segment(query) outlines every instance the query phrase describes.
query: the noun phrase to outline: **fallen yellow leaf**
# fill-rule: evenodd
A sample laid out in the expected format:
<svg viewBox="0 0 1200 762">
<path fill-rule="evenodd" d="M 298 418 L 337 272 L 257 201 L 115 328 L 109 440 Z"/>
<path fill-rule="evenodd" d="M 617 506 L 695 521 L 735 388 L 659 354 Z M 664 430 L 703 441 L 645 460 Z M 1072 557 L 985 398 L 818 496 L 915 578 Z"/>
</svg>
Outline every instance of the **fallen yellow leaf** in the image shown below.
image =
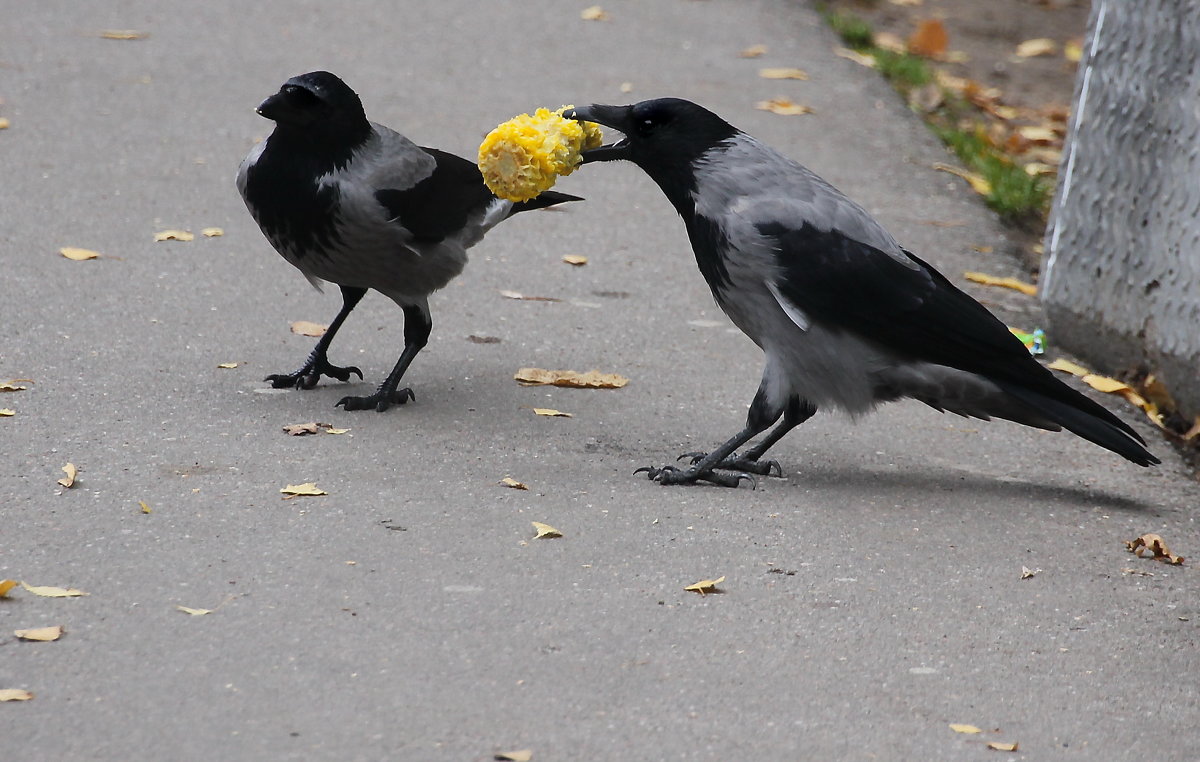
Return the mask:
<svg viewBox="0 0 1200 762">
<path fill-rule="evenodd" d="M 154 240 L 157 242 L 172 240 L 185 241 L 190 241 L 194 240 L 194 234 L 190 232 L 182 230 L 169 229 L 155 233 Z"/>
<path fill-rule="evenodd" d="M 287 485 L 279 491 L 285 495 L 294 497 L 299 496 L 321 496 L 329 494 L 316 486 L 315 482 L 310 482 L 296 485 Z"/>
<path fill-rule="evenodd" d="M 1011 743 L 995 742 L 989 742 L 986 747 L 993 750 L 1014 752 L 1018 750 L 1018 744 L 1015 742 Z"/>
<path fill-rule="evenodd" d="M 1090 374 L 1083 376 L 1083 381 L 1096 390 L 1106 393 L 1123 393 L 1127 391 L 1133 392 L 1132 387 L 1116 379 L 1109 377 Z"/>
<path fill-rule="evenodd" d="M 81 590 L 50 586 L 32 586 L 22 581 L 20 584 L 24 590 L 38 596 L 55 598 L 62 597 L 75 597 L 88 595 L 89 594 Z"/>
<path fill-rule="evenodd" d="M 98 252 L 93 250 L 75 247 L 61 247 L 58 251 L 61 256 L 76 261 L 84 261 L 97 258 L 102 255 Z"/>
<path fill-rule="evenodd" d="M 758 73 L 760 77 L 768 79 L 785 79 L 808 80 L 809 76 L 806 72 L 798 68 L 781 67 L 783 68 L 761 68 Z"/>
<path fill-rule="evenodd" d="M 1032 296 L 1037 295 L 1037 286 L 1011 277 L 997 277 L 978 272 L 964 272 L 964 276 L 967 280 L 985 285 L 1008 288 L 1019 291 L 1024 294 Z"/>
<path fill-rule="evenodd" d="M 22 689 L 0 689 L 0 702 L 15 701 L 26 701 L 33 698 L 33 694 L 26 690 Z"/>
<path fill-rule="evenodd" d="M 903 54 L 908 52 L 908 47 L 905 41 L 898 35 L 884 31 L 874 34 L 873 43 L 875 47 L 891 52 L 899 54 Z"/>
<path fill-rule="evenodd" d="M 584 9 L 581 13 L 582 20 L 597 21 L 604 21 L 609 20 L 610 16 L 600 5 L 595 5 Z"/>
<path fill-rule="evenodd" d="M 16 580 L 5 579 L 0 581 L 0 597 L 7 597 L 7 594 L 15 587 L 19 584 Z"/>
<path fill-rule="evenodd" d="M 499 483 L 511 488 L 519 490 L 528 490 L 528 486 L 521 482 L 506 476 L 499 481 Z"/>
<path fill-rule="evenodd" d="M 1084 367 L 1066 359 L 1060 358 L 1054 361 L 1047 366 L 1050 369 L 1068 373 L 1072 375 L 1079 376 L 1089 375 L 1090 371 Z"/>
<path fill-rule="evenodd" d="M 9 119 L 5 117 L 0 117 L 0 130 L 9 128 L 11 123 Z"/>
<path fill-rule="evenodd" d="M 981 729 L 975 726 L 967 724 L 959 724 L 951 723 L 949 726 L 954 732 L 966 734 L 977 734 L 982 732 Z"/>
<path fill-rule="evenodd" d="M 876 68 L 877 64 L 875 57 L 871 55 L 862 53 L 848 48 L 839 47 L 834 50 L 835 55 L 852 61 L 860 65 L 870 68 Z"/>
<path fill-rule="evenodd" d="M 1151 551 L 1153 559 L 1174 565 L 1181 565 L 1186 561 L 1183 557 L 1172 554 L 1159 534 L 1147 533 L 1131 541 L 1125 541 L 1126 548 L 1140 558 L 1145 551 Z"/>
<path fill-rule="evenodd" d="M 756 58 L 762 56 L 768 51 L 768 46 L 761 44 L 756 44 L 748 47 L 739 52 L 739 57 L 746 58 Z"/>
<path fill-rule="evenodd" d="M 328 425 L 325 429 L 326 433 L 336 435 L 340 435 L 348 433 L 352 429 L 348 428 L 338 428 Z"/>
<path fill-rule="evenodd" d="M 506 752 L 499 752 L 494 755 L 494 759 L 500 762 L 531 762 L 533 755 L 532 750 L 522 750 Z"/>
<path fill-rule="evenodd" d="M 308 321 L 301 320 L 292 322 L 290 326 L 292 332 L 296 334 L 311 337 L 319 337 L 324 335 L 328 329 L 327 325 L 317 323 Z"/>
<path fill-rule="evenodd" d="M 60 638 L 64 631 L 63 626 L 59 625 L 38 628 L 15 630 L 14 635 L 20 639 L 30 641 L 51 642 Z"/>
<path fill-rule="evenodd" d="M 555 409 L 543 408 L 532 408 L 536 415 L 550 417 L 573 417 L 572 414 L 563 412 Z"/>
<path fill-rule="evenodd" d="M 197 608 L 193 608 L 180 605 L 176 605 L 175 608 L 184 613 L 194 616 L 200 616 L 210 614 L 214 610 Z"/>
<path fill-rule="evenodd" d="M 223 236 L 224 232 L 222 228 L 218 227 L 206 227 L 201 230 L 201 234 L 207 237 L 218 237 Z"/>
<path fill-rule="evenodd" d="M 708 579 L 697 582 L 684 588 L 685 591 L 692 591 L 697 592 L 703 596 L 711 592 L 718 592 L 716 586 L 725 581 L 726 577 L 724 575 L 715 579 Z"/>
<path fill-rule="evenodd" d="M 1033 577 L 1040 573 L 1042 569 L 1029 569 L 1028 567 L 1022 566 L 1020 578 L 1023 579 L 1028 579 Z"/>
<path fill-rule="evenodd" d="M 312 434 L 317 434 L 320 430 L 319 425 L 315 422 L 310 422 L 298 424 L 286 425 L 281 428 L 286 433 L 293 436 L 302 436 Z"/>
<path fill-rule="evenodd" d="M 935 163 L 932 167 L 936 170 L 947 172 L 955 175 L 967 181 L 976 192 L 981 195 L 990 195 L 992 189 L 990 184 L 985 178 L 978 174 L 950 165 L 942 163 Z"/>
<path fill-rule="evenodd" d="M 73 487 L 77 476 L 77 467 L 72 463 L 69 462 L 60 469 L 67 475 L 57 481 L 57 483 L 68 489 Z"/>
<path fill-rule="evenodd" d="M 10 417 L 15 415 L 15 411 L 11 409 L 5 408 L 0 408 L 0 417 Z"/>
<path fill-rule="evenodd" d="M 561 532 L 550 525 L 534 521 L 532 523 L 537 533 L 534 539 L 547 538 L 555 538 L 562 537 Z"/>
<path fill-rule="evenodd" d="M 27 390 L 28 387 L 17 384 L 15 379 L 10 381 L 0 382 L 0 392 L 15 392 Z"/>
<path fill-rule="evenodd" d="M 581 255 L 565 255 L 561 258 L 563 262 L 574 266 L 581 266 L 586 265 L 588 261 L 588 257 Z"/>
<path fill-rule="evenodd" d="M 238 367 L 240 363 L 234 362 L 227 362 L 223 363 L 220 363 L 216 366 L 221 369 L 233 369 Z"/>
<path fill-rule="evenodd" d="M 524 295 L 522 293 L 510 290 L 499 290 L 502 297 L 515 300 L 534 301 L 557 302 L 563 301 L 560 298 L 550 297 Z"/>
<path fill-rule="evenodd" d="M 790 99 L 781 97 L 757 102 L 754 107 L 759 110 L 763 110 L 780 115 L 800 115 L 812 113 L 813 111 L 810 107 L 792 102 Z"/>
<path fill-rule="evenodd" d="M 103 30 L 99 33 L 101 38 L 115 40 L 130 40 L 143 39 L 149 36 L 148 32 L 136 30 Z"/>
<path fill-rule="evenodd" d="M 151 514 L 152 510 L 150 506 L 144 501 L 139 501 L 139 506 L 142 514 Z"/>
<path fill-rule="evenodd" d="M 1041 56 L 1052 55 L 1056 53 L 1058 49 L 1058 45 L 1054 40 L 1047 38 L 1037 38 L 1023 41 L 1015 48 L 1015 55 L 1019 58 L 1027 58 Z"/>
<path fill-rule="evenodd" d="M 594 370 L 583 373 L 567 370 L 548 370 L 537 368 L 520 368 L 514 376 L 515 380 L 525 385 L 549 385 L 573 388 L 599 388 L 610 389 L 621 388 L 628 384 L 629 379 L 614 373 L 604 373 Z"/>
</svg>

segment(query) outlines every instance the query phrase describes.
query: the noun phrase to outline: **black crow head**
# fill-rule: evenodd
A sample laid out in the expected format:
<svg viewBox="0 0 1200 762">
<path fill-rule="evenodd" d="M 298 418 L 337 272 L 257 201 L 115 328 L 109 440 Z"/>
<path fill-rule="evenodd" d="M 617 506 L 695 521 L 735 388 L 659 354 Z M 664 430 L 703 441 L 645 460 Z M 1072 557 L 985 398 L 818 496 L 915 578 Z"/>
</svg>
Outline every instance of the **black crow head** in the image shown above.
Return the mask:
<svg viewBox="0 0 1200 762">
<path fill-rule="evenodd" d="M 715 114 L 690 101 L 673 98 L 662 98 L 644 101 L 628 106 L 591 105 L 565 112 L 566 117 L 584 121 L 591 121 L 622 132 L 625 137 L 616 143 L 583 152 L 583 162 L 625 159 L 633 162 L 652 175 L 656 166 L 686 166 L 719 143 L 738 134 L 738 130 Z"/>
<path fill-rule="evenodd" d="M 258 114 L 274 121 L 281 129 L 300 131 L 348 142 L 360 140 L 371 131 L 361 101 L 356 93 L 333 73 L 316 71 L 293 77 L 285 82 L 278 92 L 264 100 L 256 110 Z"/>
</svg>

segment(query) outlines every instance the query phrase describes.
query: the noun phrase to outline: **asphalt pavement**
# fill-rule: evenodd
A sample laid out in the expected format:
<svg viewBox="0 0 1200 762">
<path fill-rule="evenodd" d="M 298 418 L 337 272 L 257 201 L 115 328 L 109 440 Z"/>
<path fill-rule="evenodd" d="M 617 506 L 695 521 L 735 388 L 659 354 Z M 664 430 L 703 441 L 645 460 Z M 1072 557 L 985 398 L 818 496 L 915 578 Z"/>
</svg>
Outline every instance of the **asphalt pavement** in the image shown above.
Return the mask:
<svg viewBox="0 0 1200 762">
<path fill-rule="evenodd" d="M 786 475 L 736 489 L 661 487 L 633 471 L 724 440 L 740 427 L 759 378 L 762 355 L 714 306 L 673 209 L 633 165 L 590 165 L 558 185 L 588 201 L 507 221 L 474 249 L 466 273 L 433 298 L 433 339 L 408 372 L 416 402 L 381 414 L 334 409 L 340 396 L 368 391 L 388 372 L 402 342 L 401 311 L 377 293 L 365 299 L 332 346 L 331 361 L 363 367 L 366 382 L 270 391 L 262 376 L 295 369 L 315 340 L 290 333 L 291 321 L 329 322 L 340 304 L 334 288 L 320 294 L 269 248 L 232 185 L 238 162 L 271 128 L 252 108 L 291 75 L 324 67 L 359 91 L 370 116 L 423 143 L 470 156 L 491 126 L 532 107 L 676 96 L 693 99 L 808 165 L 865 205 L 908 247 L 961 283 L 964 269 L 1019 275 L 1003 229 L 957 177 L 932 169 L 947 154 L 873 71 L 833 54 L 837 43 L 809 4 L 774 0 L 608 0 L 608 20 L 582 21 L 583 1 L 324 2 L 11 2 L 0 25 L 0 217 L 0 378 L 28 389 L 0 394 L 0 503 L 0 578 L 85 590 L 86 596 L 47 599 L 19 587 L 0 600 L 0 689 L 27 689 L 33 699 L 0 703 L 0 757 L 11 760 L 490 760 L 499 752 L 532 752 L 532 760 L 992 760 L 988 742 L 1019 744 L 1014 759 L 1200 759 L 1200 588 L 1194 568 L 1133 557 L 1122 542 L 1153 531 L 1185 558 L 1200 552 L 1199 486 L 1140 413 L 1112 396 L 1102 401 L 1138 427 L 1165 464 L 1144 470 L 1072 436 L 940 415 L 917 403 L 893 404 L 858 422 L 823 412 L 773 449 Z M 622 373 L 630 384 L 614 391 L 521 387 L 511 377 L 524 366 Z M 967 287 L 1016 326 L 1039 326 L 1037 301 L 1013 292 Z M 753 107 L 777 95 L 813 107 L 810 115 L 782 117 Z M 56 642 L 19 641 L 13 630 L 63 624 Z M 291 437 L 281 427 L 312 420 L 350 431 Z M 765 80 L 762 66 L 803 68 L 809 80 Z M 329 494 L 285 500 L 279 489 L 308 481 Z M 74 262 L 57 253 L 65 245 L 99 251 L 101 258 Z M 699 595 L 684 586 L 724 576 L 718 593 Z M 533 520 L 557 527 L 562 538 L 534 540 Z M 191 230 L 195 241 L 154 241 L 166 229 Z M 80 470 L 73 488 L 56 484 L 67 461 Z M 102 30 L 138 30 L 141 39 L 104 39 Z M 561 409 L 574 417 L 539 417 L 533 407 Z M 760 59 L 737 54 L 755 43 L 769 48 Z M 507 299 L 505 290 L 558 301 Z"/>
</svg>

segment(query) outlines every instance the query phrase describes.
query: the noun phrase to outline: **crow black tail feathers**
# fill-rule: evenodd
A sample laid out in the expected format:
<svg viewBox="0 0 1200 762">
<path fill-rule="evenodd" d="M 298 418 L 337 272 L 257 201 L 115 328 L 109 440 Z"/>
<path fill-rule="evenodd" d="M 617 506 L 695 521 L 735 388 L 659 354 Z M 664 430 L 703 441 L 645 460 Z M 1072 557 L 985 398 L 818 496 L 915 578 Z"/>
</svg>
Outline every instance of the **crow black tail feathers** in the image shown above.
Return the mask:
<svg viewBox="0 0 1200 762">
<path fill-rule="evenodd" d="M 510 217 L 519 212 L 527 211 L 550 207 L 561 203 L 585 200 L 581 197 L 553 191 L 546 191 L 530 200 L 515 203 L 509 213 Z"/>
<path fill-rule="evenodd" d="M 1120 455 L 1130 461 L 1141 466 L 1157 465 L 1162 462 L 1143 446 L 1144 442 L 1133 429 L 1101 406 L 1086 397 L 1070 389 L 1079 399 L 1070 402 L 1054 399 L 1030 389 L 1009 384 L 1001 383 L 1002 388 L 1009 394 L 1068 430 L 1085 439 Z"/>
</svg>

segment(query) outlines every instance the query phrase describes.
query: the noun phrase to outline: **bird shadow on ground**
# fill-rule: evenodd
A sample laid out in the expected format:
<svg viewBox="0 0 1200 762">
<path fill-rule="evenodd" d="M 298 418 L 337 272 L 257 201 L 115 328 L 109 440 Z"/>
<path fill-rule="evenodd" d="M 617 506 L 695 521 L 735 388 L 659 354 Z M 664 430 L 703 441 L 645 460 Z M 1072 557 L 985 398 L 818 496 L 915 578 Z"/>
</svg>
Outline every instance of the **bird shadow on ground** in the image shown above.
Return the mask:
<svg viewBox="0 0 1200 762">
<path fill-rule="evenodd" d="M 975 496 L 986 496 L 1009 500 L 1019 496 L 1044 508 L 1047 504 L 1072 508 L 1102 506 L 1106 509 L 1149 514 L 1160 507 L 1129 496 L 1080 485 L 1038 483 L 1022 478 L 970 472 L 954 468 L 938 468 L 935 464 L 922 471 L 811 465 L 793 467 L 785 473 L 789 486 L 840 492 L 875 495 L 890 492 L 901 494 L 912 492 L 927 493 L 963 492 Z"/>
</svg>

